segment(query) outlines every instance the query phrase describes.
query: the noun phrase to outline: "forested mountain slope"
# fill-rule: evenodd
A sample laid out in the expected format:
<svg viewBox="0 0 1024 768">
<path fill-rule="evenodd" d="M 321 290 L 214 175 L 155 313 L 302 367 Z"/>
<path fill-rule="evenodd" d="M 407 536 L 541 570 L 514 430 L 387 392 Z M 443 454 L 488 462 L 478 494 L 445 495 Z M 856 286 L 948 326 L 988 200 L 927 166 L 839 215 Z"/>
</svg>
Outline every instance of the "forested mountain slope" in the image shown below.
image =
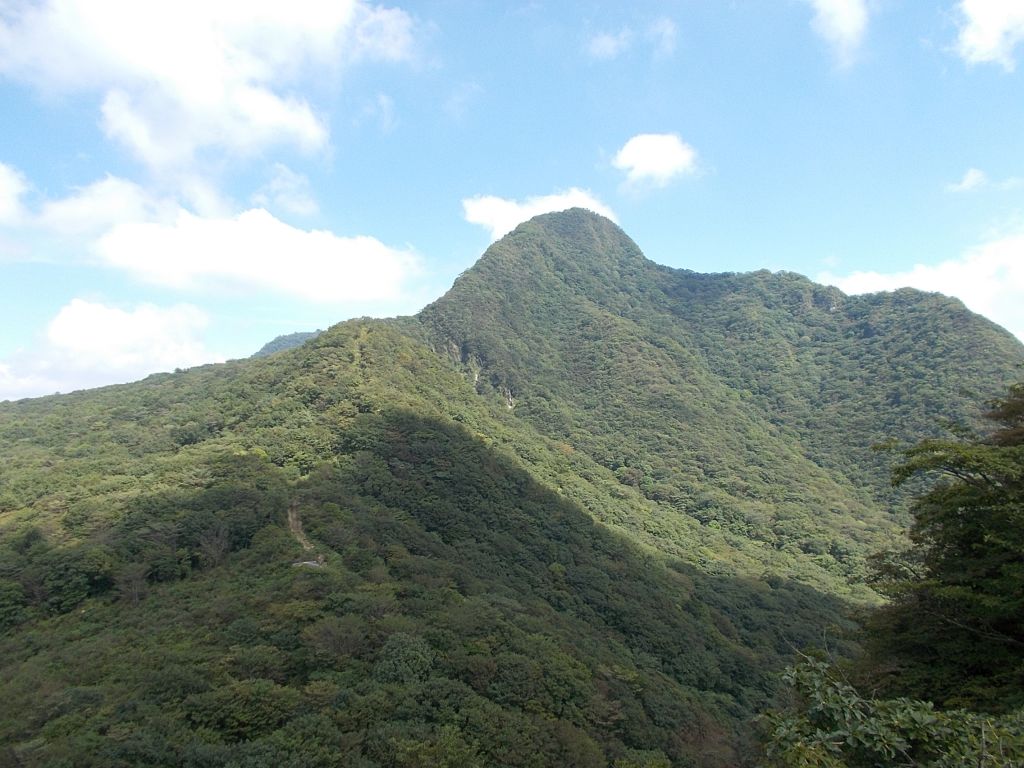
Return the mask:
<svg viewBox="0 0 1024 768">
<path fill-rule="evenodd" d="M 1014 339 L 946 298 L 914 293 L 853 299 L 791 275 L 698 275 L 653 265 L 613 224 L 583 211 L 535 218 L 498 243 L 440 300 L 413 319 L 343 322 L 296 349 L 72 395 L 0 404 L 0 741 L 0 765 L 118 765 L 589 766 L 737 765 L 748 747 L 748 719 L 771 699 L 776 671 L 796 647 L 824 643 L 842 654 L 848 604 L 876 599 L 859 580 L 865 555 L 895 532 L 883 466 L 867 447 L 881 438 L 917 439 L 943 419 L 973 419 L 962 390 L 998 392 L 1024 355 Z M 313 550 L 293 530 L 299 522 Z"/>
<path fill-rule="evenodd" d="M 672 533 L 646 537 L 670 552 L 695 520 L 701 524 L 698 536 L 706 540 L 708 529 L 721 530 L 729 543 L 774 568 L 792 569 L 821 586 L 819 567 L 848 579 L 859 575 L 861 552 L 876 549 L 902 505 L 889 487 L 888 458 L 871 447 L 890 438 L 909 440 L 939 431 L 945 422 L 974 422 L 978 403 L 1016 375 L 1023 349 L 1014 337 L 946 297 L 911 290 L 854 298 L 789 273 L 705 275 L 662 267 L 645 259 L 633 242 L 610 221 L 580 209 L 535 218 L 495 245 L 446 295 L 418 315 L 435 347 L 463 365 L 482 391 L 497 390 L 518 416 L 551 437 L 582 450 L 657 505 L 660 525 Z M 703 552 L 705 567 L 736 554 Z M 650 523 L 629 521 L 628 526 L 650 530 Z"/>
</svg>

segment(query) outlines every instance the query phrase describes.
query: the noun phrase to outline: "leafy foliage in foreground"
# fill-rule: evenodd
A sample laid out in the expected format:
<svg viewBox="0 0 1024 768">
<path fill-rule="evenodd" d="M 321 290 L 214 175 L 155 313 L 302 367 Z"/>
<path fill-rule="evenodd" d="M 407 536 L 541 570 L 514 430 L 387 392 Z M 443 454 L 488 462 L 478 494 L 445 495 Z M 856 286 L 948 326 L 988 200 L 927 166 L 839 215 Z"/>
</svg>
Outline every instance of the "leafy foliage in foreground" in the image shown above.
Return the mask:
<svg viewBox="0 0 1024 768">
<path fill-rule="evenodd" d="M 786 670 L 782 680 L 789 686 L 794 699 L 790 711 L 765 714 L 761 723 L 766 736 L 766 765 L 770 768 L 874 768 L 878 766 L 905 766 L 917 768 L 960 768 L 965 765 L 986 768 L 1016 768 L 1024 763 L 1024 712 L 998 717 L 959 710 L 937 711 L 930 702 L 902 699 L 879 700 L 865 699 L 849 684 L 833 677 L 828 665 L 810 659 Z"/>
</svg>

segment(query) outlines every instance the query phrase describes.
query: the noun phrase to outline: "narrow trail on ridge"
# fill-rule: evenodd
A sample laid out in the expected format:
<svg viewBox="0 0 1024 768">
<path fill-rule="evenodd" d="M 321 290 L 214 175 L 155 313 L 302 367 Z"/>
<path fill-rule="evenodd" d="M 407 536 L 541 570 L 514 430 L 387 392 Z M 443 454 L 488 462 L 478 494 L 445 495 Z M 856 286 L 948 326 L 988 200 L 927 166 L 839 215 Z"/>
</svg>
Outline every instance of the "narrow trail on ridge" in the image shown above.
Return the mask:
<svg viewBox="0 0 1024 768">
<path fill-rule="evenodd" d="M 288 526 L 292 534 L 300 544 L 304 550 L 309 551 L 315 548 L 304 532 L 299 514 L 297 502 L 293 502 L 289 507 L 287 515 Z"/>
</svg>

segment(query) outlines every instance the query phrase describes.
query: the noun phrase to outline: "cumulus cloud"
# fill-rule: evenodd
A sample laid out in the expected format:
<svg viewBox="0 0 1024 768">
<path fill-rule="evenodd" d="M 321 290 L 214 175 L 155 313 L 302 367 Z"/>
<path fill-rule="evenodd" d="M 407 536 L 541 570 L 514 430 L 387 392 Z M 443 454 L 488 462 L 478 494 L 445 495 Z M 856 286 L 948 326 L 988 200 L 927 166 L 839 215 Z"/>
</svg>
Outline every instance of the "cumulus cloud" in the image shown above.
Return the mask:
<svg viewBox="0 0 1024 768">
<path fill-rule="evenodd" d="M 868 22 L 867 0 L 805 0 L 813 7 L 814 15 L 811 23 L 813 30 L 830 45 L 840 64 L 845 65 L 850 64 L 866 33 Z"/>
<path fill-rule="evenodd" d="M 370 236 L 341 236 L 326 230 L 307 230 L 286 224 L 262 207 L 204 215 L 184 208 L 172 198 L 154 196 L 139 185 L 118 177 L 109 176 L 61 198 L 43 201 L 31 209 L 18 206 L 18 226 L 11 229 L 17 239 L 11 247 L 0 241 L 0 253 L 24 260 L 84 261 L 125 271 L 142 280 L 171 288 L 211 290 L 247 288 L 319 302 L 374 302 L 407 300 L 410 280 L 420 273 L 420 257 L 410 248 L 393 248 Z M 271 206 L 296 215 L 316 214 L 317 206 L 309 193 L 307 178 L 278 163 L 271 179 L 254 197 L 256 206 Z M 0 188 L 5 178 L 16 180 L 7 184 L 19 194 L 24 186 L 17 171 L 0 166 L 9 173 L 0 176 Z"/>
<path fill-rule="evenodd" d="M 587 52 L 590 57 L 599 60 L 609 60 L 614 59 L 629 49 L 633 40 L 633 32 L 628 28 L 624 28 L 614 33 L 605 32 L 594 35 L 588 41 L 586 47 Z"/>
<path fill-rule="evenodd" d="M 4 163 L 0 163 L 0 225 L 17 223 L 22 217 L 24 213 L 22 198 L 28 188 L 28 184 L 20 172 Z"/>
<path fill-rule="evenodd" d="M 277 163 L 274 167 L 273 176 L 252 198 L 254 204 L 260 207 L 278 209 L 300 216 L 311 216 L 318 212 L 319 208 L 311 193 L 309 179 L 305 176 L 295 172 L 283 164 Z"/>
<path fill-rule="evenodd" d="M 857 272 L 844 276 L 838 276 L 827 272 L 818 276 L 817 281 L 837 286 L 846 293 L 857 294 L 911 287 L 926 291 L 934 291 L 958 298 L 970 309 L 991 319 L 1024 340 L 1024 234 L 994 240 L 971 249 L 958 258 L 948 260 L 935 265 L 918 264 L 909 270 L 895 273 Z"/>
<path fill-rule="evenodd" d="M 209 148 L 249 155 L 279 143 L 312 152 L 328 142 L 328 125 L 305 100 L 288 90 L 315 71 L 319 75 L 363 59 L 402 61 L 413 55 L 412 19 L 403 12 L 353 0 L 325 3 L 318 0 L 294 0 L 288 4 L 266 0 L 183 0 L 177 3 L 127 3 L 90 0 L 46 0 L 36 3 L 16 2 L 0 4 L 0 73 L 48 92 L 96 92 L 102 94 L 102 124 L 105 132 L 154 169 L 167 170 L 191 162 L 198 151 Z"/>
<path fill-rule="evenodd" d="M 125 309 L 75 298 L 62 308 L 48 325 L 44 339 L 32 351 L 16 353 L 6 361 L 0 361 L 0 399 L 17 399 L 98 386 L 141 378 L 151 373 L 222 360 L 203 345 L 201 334 L 208 322 L 207 316 L 196 307 L 185 304 L 166 307 L 144 304 Z"/>
<path fill-rule="evenodd" d="M 675 178 L 684 175 L 696 173 L 697 152 L 676 134 L 639 134 L 629 139 L 613 158 L 613 166 L 627 173 L 627 182 L 634 185 L 649 184 L 659 187 L 665 186 Z"/>
<path fill-rule="evenodd" d="M 419 271 L 419 258 L 413 251 L 392 248 L 370 236 L 342 237 L 325 230 L 304 230 L 285 224 L 263 209 L 251 209 L 230 217 L 205 219 L 180 208 L 172 222 L 131 222 L 116 225 L 96 242 L 93 250 L 104 264 L 124 270 L 148 282 L 176 288 L 256 288 L 319 302 L 370 302 L 398 299 L 408 279 Z"/>
<path fill-rule="evenodd" d="M 961 0 L 959 5 L 960 27 L 956 48 L 959 55 L 969 64 L 992 62 L 1000 64 L 1009 72 L 1015 69 L 1014 48 L 1024 40 L 1024 4 L 1007 0 Z"/>
<path fill-rule="evenodd" d="M 574 187 L 565 192 L 544 196 L 532 197 L 519 201 L 493 196 L 478 196 L 462 200 L 465 219 L 471 223 L 478 224 L 490 230 L 492 240 L 497 240 L 512 230 L 519 224 L 537 215 L 564 210 L 575 207 L 584 208 L 616 221 L 613 211 L 588 191 Z"/>
<path fill-rule="evenodd" d="M 48 326 L 47 339 L 53 349 L 59 351 L 79 367 L 97 366 L 102 369 L 135 370 L 153 369 L 158 370 L 198 364 L 209 360 L 209 356 L 196 336 L 207 324 L 207 317 L 202 311 L 192 305 L 180 305 L 164 308 L 145 303 L 129 311 L 77 298 L 62 308 Z"/>
<path fill-rule="evenodd" d="M 947 185 L 947 191 L 954 192 L 965 192 L 973 190 L 988 184 L 988 177 L 984 172 L 976 168 L 969 168 L 964 174 L 962 178 L 958 181 Z"/>
</svg>

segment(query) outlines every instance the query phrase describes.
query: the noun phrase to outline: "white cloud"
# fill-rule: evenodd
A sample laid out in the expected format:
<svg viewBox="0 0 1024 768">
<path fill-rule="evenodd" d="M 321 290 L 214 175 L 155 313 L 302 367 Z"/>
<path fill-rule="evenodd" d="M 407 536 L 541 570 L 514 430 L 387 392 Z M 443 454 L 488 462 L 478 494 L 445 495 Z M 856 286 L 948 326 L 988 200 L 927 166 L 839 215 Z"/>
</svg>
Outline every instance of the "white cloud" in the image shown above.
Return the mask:
<svg viewBox="0 0 1024 768">
<path fill-rule="evenodd" d="M 951 183 L 947 185 L 946 190 L 952 192 L 966 192 L 981 187 L 988 183 L 988 177 L 984 172 L 976 168 L 969 168 L 958 182 Z"/>
<path fill-rule="evenodd" d="M 362 2 L 356 2 L 356 19 L 353 29 L 352 37 L 354 42 L 352 57 L 356 60 L 366 59 L 399 62 L 410 60 L 413 55 L 414 43 L 412 18 L 402 9 L 370 6 Z M 307 0 L 308 5 L 316 9 L 324 4 L 319 0 Z"/>
<path fill-rule="evenodd" d="M 47 338 L 53 349 L 61 352 L 79 368 L 92 367 L 121 370 L 163 370 L 194 365 L 209 361 L 210 357 L 196 336 L 208 323 L 206 315 L 194 306 L 184 305 L 162 308 L 147 303 L 129 311 L 77 298 L 62 308 L 48 326 Z"/>
<path fill-rule="evenodd" d="M 47 375 L 45 371 L 23 370 L 16 366 L 0 362 L 0 402 L 7 400 L 16 400 L 28 397 L 35 397 L 62 391 L 60 385 L 56 378 Z M 72 387 L 63 391 L 70 391 L 81 387 Z"/>
<path fill-rule="evenodd" d="M 519 224 L 541 214 L 560 211 L 575 207 L 585 208 L 615 221 L 617 220 L 612 210 L 588 191 L 574 187 L 563 193 L 528 198 L 522 202 L 493 196 L 478 196 L 462 200 L 465 219 L 471 223 L 478 224 L 490 230 L 492 240 L 497 240 L 512 230 Z"/>
<path fill-rule="evenodd" d="M 22 197 L 28 189 L 28 185 L 21 173 L 4 163 L 0 163 L 0 225 L 7 225 L 16 224 L 24 214 L 22 202 Z"/>
<path fill-rule="evenodd" d="M 260 207 L 278 209 L 300 216 L 311 216 L 318 212 L 319 208 L 312 196 L 309 180 L 306 176 L 295 172 L 283 164 L 277 163 L 274 167 L 274 175 L 252 198 L 253 203 Z"/>
<path fill-rule="evenodd" d="M 199 171 L 185 170 L 187 171 L 175 173 L 169 183 L 175 186 L 181 199 L 197 214 L 208 217 L 217 217 L 228 216 L 238 210 L 237 204 L 221 192 L 216 183 L 206 177 Z"/>
<path fill-rule="evenodd" d="M 962 193 L 987 188 L 1003 191 L 1009 191 L 1018 189 L 1024 185 L 1024 178 L 1017 176 L 1010 176 L 999 179 L 992 179 L 984 171 L 974 168 L 969 168 L 960 180 L 946 185 L 946 191 L 954 193 Z"/>
<path fill-rule="evenodd" d="M 223 359 L 206 349 L 200 337 L 208 322 L 206 315 L 196 307 L 189 305 L 161 307 L 145 303 L 129 310 L 75 298 L 61 309 L 49 324 L 43 341 L 30 352 L 19 352 L 0 364 L 0 399 L 15 399 L 69 391 L 141 378 L 151 373 L 216 361 Z"/>
<path fill-rule="evenodd" d="M 604 32 L 592 35 L 586 42 L 585 51 L 592 59 L 606 61 L 615 59 L 631 50 L 639 38 L 641 42 L 646 42 L 653 50 L 655 56 L 664 58 L 672 55 L 675 50 L 677 34 L 676 24 L 671 18 L 661 17 L 651 22 L 638 36 L 628 25 L 615 32 Z"/>
<path fill-rule="evenodd" d="M 1024 233 L 992 241 L 971 249 L 958 258 L 931 265 L 918 264 L 908 271 L 895 273 L 857 272 L 843 277 L 825 273 L 818 276 L 818 281 L 836 286 L 850 294 L 894 290 L 901 287 L 911 287 L 926 291 L 934 291 L 959 298 L 968 308 L 993 320 L 1024 340 Z"/>
<path fill-rule="evenodd" d="M 103 263 L 126 271 L 146 281 L 177 288 L 250 287 L 321 302 L 372 302 L 399 298 L 407 280 L 419 271 L 419 258 L 412 251 L 390 248 L 371 236 L 341 237 L 324 230 L 305 231 L 285 224 L 263 209 L 252 209 L 228 218 L 204 218 L 180 209 L 172 222 L 131 222 L 117 225 L 97 241 L 93 248 Z"/>
<path fill-rule="evenodd" d="M 608 60 L 616 58 L 630 48 L 633 38 L 633 32 L 627 27 L 622 29 L 616 33 L 600 33 L 591 37 L 587 43 L 586 49 L 589 56 L 599 60 Z"/>
<path fill-rule="evenodd" d="M 1017 0 L 961 0 L 959 7 L 961 22 L 956 51 L 969 64 L 989 62 L 1000 63 L 1008 72 L 1015 69 L 1014 50 L 1024 39 L 1024 5 Z"/>
<path fill-rule="evenodd" d="M 613 158 L 613 166 L 627 173 L 627 181 L 631 184 L 642 184 L 649 183 L 662 188 L 678 176 L 696 173 L 697 152 L 676 134 L 639 134 L 629 139 Z"/>
<path fill-rule="evenodd" d="M 87 261 L 126 271 L 141 280 L 181 289 L 224 289 L 231 291 L 244 287 L 321 302 L 397 302 L 402 307 L 409 298 L 409 283 L 420 271 L 420 258 L 412 250 L 389 247 L 371 236 L 344 237 L 325 230 L 304 230 L 282 222 L 261 206 L 270 206 L 295 215 L 313 215 L 319 210 L 309 191 L 309 179 L 278 163 L 269 182 L 254 197 L 257 207 L 237 213 L 228 210 L 200 180 L 196 180 L 195 196 L 207 195 L 212 214 L 197 214 L 184 208 L 171 198 L 157 197 L 131 181 L 111 176 L 76 190 L 65 198 L 44 201 L 32 210 L 19 209 L 19 226 L 11 231 L 15 239 L 10 245 L 0 240 L 0 256 L 23 261 L 58 259 L 63 262 Z M 21 177 L 12 170 L 6 177 L 17 180 Z"/>
<path fill-rule="evenodd" d="M 813 30 L 831 46 L 840 64 L 845 66 L 850 64 L 866 33 L 868 21 L 867 0 L 806 0 L 814 10 L 814 17 L 811 23 Z"/>
<path fill-rule="evenodd" d="M 654 45 L 655 55 L 662 57 L 671 56 L 675 51 L 677 35 L 677 27 L 673 20 L 667 17 L 663 17 L 656 20 L 648 27 L 647 35 Z"/>
<path fill-rule="evenodd" d="M 175 208 L 171 203 L 157 200 L 136 184 L 118 177 L 108 176 L 103 179 L 76 190 L 65 198 L 44 202 L 32 219 L 33 224 L 46 230 L 63 235 L 97 235 L 117 223 L 148 220 L 167 214 Z"/>
<path fill-rule="evenodd" d="M 319 0 L 184 0 L 174 3 L 136 3 L 107 0 L 46 0 L 40 3 L 16 2 L 0 4 L 0 73 L 47 91 L 102 92 L 102 125 L 108 136 L 122 143 L 153 169 L 169 170 L 191 162 L 198 151 L 208 148 L 246 155 L 279 143 L 310 151 L 324 147 L 328 140 L 327 124 L 305 100 L 288 90 L 314 72 L 318 79 L 348 63 L 370 59 L 399 62 L 412 56 L 412 20 L 406 13 L 353 0 L 326 3 Z"/>
</svg>

